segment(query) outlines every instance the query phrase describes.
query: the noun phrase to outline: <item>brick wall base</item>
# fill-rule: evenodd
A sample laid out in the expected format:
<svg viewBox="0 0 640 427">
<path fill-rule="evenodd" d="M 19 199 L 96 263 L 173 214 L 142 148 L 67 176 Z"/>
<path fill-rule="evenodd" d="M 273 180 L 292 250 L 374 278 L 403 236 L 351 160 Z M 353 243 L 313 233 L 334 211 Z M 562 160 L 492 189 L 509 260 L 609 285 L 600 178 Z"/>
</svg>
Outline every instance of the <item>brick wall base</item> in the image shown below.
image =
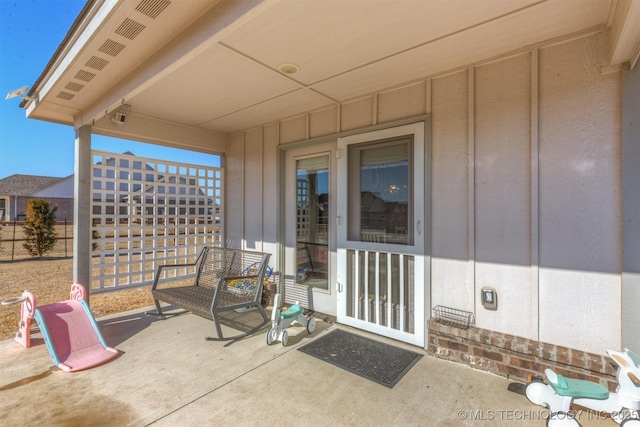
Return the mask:
<svg viewBox="0 0 640 427">
<path fill-rule="evenodd" d="M 584 379 L 600 383 L 611 391 L 615 391 L 617 384 L 615 363 L 605 355 L 600 355 L 483 329 L 472 327 L 464 329 L 439 323 L 432 318 L 428 324 L 428 339 L 427 352 L 437 357 L 464 364 L 477 369 L 491 372 L 516 381 L 525 382 L 532 376 L 543 377 L 545 368 L 550 368 L 567 377 Z"/>
</svg>

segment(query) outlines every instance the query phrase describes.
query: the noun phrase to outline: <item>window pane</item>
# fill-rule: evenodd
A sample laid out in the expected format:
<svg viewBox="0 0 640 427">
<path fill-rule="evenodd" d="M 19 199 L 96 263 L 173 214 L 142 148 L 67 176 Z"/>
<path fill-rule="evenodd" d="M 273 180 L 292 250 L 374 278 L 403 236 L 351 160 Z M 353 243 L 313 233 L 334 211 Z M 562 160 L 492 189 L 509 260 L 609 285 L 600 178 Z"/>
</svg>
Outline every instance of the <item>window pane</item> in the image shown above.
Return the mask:
<svg viewBox="0 0 640 427">
<path fill-rule="evenodd" d="M 296 188 L 296 238 L 297 256 L 296 283 L 328 290 L 328 234 L 329 212 L 329 156 L 325 156 L 296 160 L 296 175 L 297 179 Z"/>
<path fill-rule="evenodd" d="M 353 236 L 362 241 L 379 243 L 410 244 L 409 221 L 410 210 L 411 140 L 406 140 L 387 142 L 371 145 L 364 145 L 353 151 L 359 158 L 360 222 L 359 227 L 359 236 Z"/>
</svg>

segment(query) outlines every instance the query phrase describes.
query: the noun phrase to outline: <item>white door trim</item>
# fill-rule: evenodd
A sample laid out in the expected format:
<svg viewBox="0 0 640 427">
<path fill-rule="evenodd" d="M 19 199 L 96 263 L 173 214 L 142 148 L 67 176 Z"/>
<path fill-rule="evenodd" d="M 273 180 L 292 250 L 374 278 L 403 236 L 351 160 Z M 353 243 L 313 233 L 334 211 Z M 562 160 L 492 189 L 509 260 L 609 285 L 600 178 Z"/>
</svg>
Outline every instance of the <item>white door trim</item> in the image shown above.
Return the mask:
<svg viewBox="0 0 640 427">
<path fill-rule="evenodd" d="M 284 273 L 281 280 L 284 285 L 285 300 L 289 303 L 296 303 L 300 298 L 300 304 L 306 307 L 335 317 L 337 308 L 335 287 L 333 285 L 336 281 L 336 229 L 336 192 L 337 182 L 335 146 L 335 141 L 295 147 L 285 151 L 284 156 L 283 215 L 283 237 Z M 295 284 L 296 235 L 295 229 L 290 226 L 296 222 L 293 208 L 295 204 L 295 181 L 296 159 L 315 157 L 323 155 L 329 155 L 329 231 L 329 249 L 328 254 L 329 276 L 329 285 L 327 289 L 314 288 Z"/>
<path fill-rule="evenodd" d="M 425 313 L 426 309 L 425 290 L 427 286 L 425 263 L 425 236 L 428 229 L 425 223 L 427 217 L 425 208 L 425 121 L 382 129 L 344 137 L 338 139 L 338 157 L 337 174 L 340 184 L 337 189 L 337 256 L 338 322 L 356 327 L 423 347 L 425 343 Z M 347 215 L 349 197 L 347 184 L 348 168 L 347 154 L 349 145 L 398 137 L 413 135 L 413 159 L 412 168 L 413 190 L 413 203 L 412 228 L 414 232 L 412 244 L 402 245 L 384 243 L 373 243 L 349 240 L 347 230 L 348 219 Z M 414 258 L 414 269 L 413 274 L 415 287 L 414 294 L 413 333 L 399 330 L 347 316 L 347 297 L 345 288 L 347 281 L 347 251 L 360 251 L 395 254 L 401 257 L 408 255 Z"/>
</svg>

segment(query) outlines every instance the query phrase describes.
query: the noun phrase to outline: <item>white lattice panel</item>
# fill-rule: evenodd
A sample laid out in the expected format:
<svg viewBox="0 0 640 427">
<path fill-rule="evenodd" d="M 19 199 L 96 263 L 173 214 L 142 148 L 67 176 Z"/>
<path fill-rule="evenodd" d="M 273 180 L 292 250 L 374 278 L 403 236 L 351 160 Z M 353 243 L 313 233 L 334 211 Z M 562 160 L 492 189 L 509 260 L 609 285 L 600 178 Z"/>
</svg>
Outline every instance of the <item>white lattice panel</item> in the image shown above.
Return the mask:
<svg viewBox="0 0 640 427">
<path fill-rule="evenodd" d="M 137 157 L 132 155 L 93 151 L 92 196 L 92 241 L 93 245 L 92 280 L 92 292 L 97 292 L 150 284 L 158 265 L 188 263 L 193 262 L 203 245 L 221 245 L 223 224 L 223 168 L 218 168 Z M 177 271 L 177 275 L 187 275 L 194 272 L 186 270 Z"/>
</svg>

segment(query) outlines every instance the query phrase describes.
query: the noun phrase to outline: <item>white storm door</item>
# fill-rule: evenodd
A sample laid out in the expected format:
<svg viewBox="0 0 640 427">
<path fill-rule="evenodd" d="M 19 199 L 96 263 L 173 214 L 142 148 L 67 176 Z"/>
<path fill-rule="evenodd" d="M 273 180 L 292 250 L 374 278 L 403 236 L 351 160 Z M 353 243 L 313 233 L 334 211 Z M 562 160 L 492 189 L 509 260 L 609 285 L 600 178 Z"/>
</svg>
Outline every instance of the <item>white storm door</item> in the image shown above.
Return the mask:
<svg viewBox="0 0 640 427">
<path fill-rule="evenodd" d="M 337 233 L 337 258 L 338 322 L 419 346 L 425 345 L 425 212 L 424 122 L 345 137 L 338 140 Z"/>
</svg>

